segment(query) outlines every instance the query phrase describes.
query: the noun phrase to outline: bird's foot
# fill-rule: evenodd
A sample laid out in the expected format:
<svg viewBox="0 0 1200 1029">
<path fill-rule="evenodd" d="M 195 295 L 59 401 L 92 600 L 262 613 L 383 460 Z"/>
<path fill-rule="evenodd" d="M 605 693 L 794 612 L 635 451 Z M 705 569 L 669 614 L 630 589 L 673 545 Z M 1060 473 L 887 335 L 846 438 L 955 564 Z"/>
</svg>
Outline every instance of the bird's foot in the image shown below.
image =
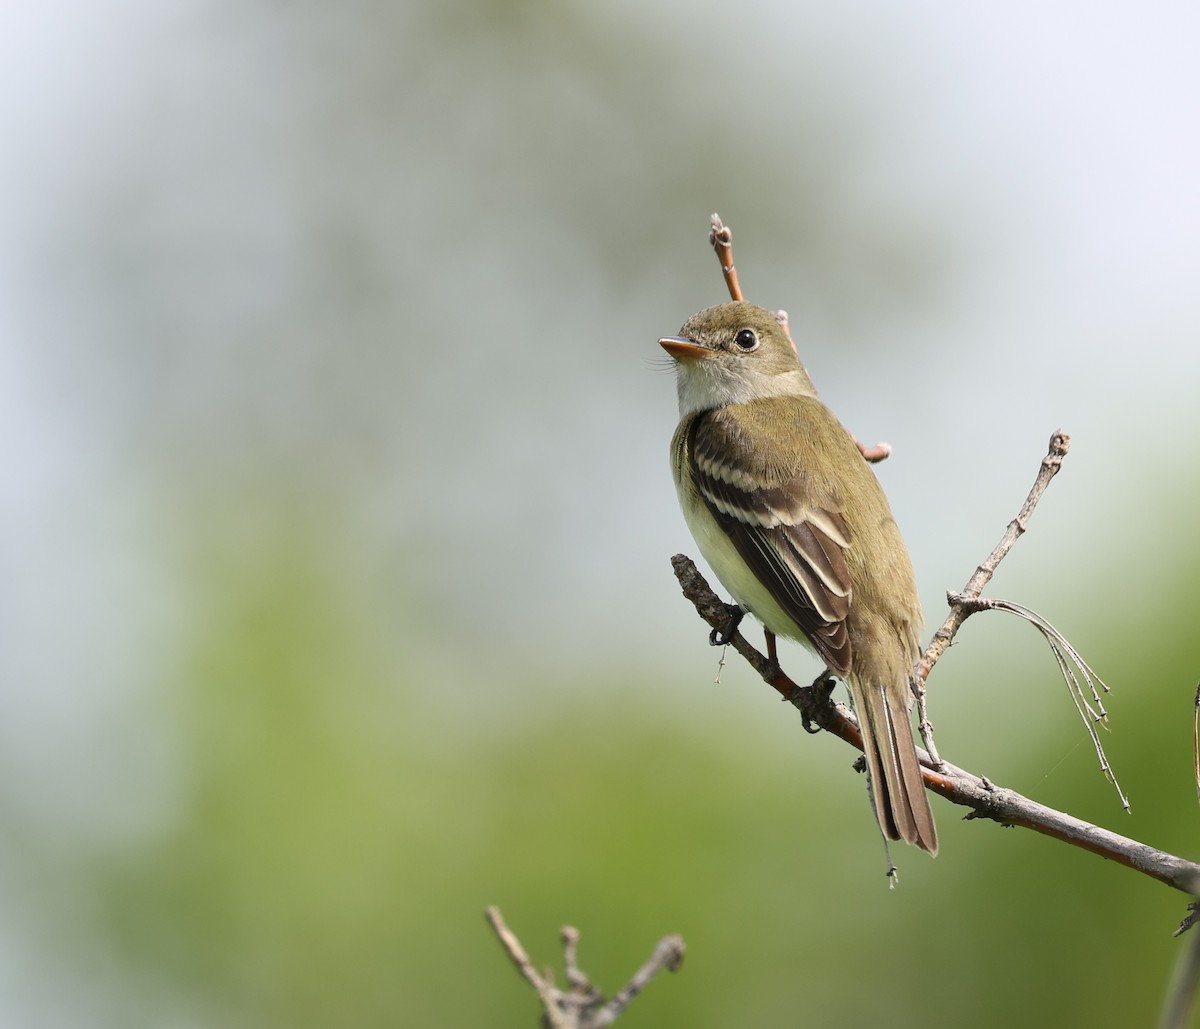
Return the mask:
<svg viewBox="0 0 1200 1029">
<path fill-rule="evenodd" d="M 723 630 L 711 629 L 709 636 L 709 642 L 711 646 L 726 646 L 731 643 L 745 612 L 738 604 L 724 604 L 725 608 L 729 616 L 729 620 Z"/>
</svg>

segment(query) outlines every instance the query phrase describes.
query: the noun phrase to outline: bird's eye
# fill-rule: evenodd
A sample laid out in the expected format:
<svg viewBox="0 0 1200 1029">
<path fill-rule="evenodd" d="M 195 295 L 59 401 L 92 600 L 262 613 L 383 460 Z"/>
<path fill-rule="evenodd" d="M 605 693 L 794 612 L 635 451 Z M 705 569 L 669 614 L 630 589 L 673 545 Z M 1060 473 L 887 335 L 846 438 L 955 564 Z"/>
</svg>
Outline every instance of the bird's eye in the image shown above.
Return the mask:
<svg viewBox="0 0 1200 1029">
<path fill-rule="evenodd" d="M 759 340 L 756 333 L 751 329 L 745 328 L 740 330 L 735 338 L 735 342 L 738 348 L 745 352 L 749 352 L 755 350 L 759 345 Z"/>
</svg>

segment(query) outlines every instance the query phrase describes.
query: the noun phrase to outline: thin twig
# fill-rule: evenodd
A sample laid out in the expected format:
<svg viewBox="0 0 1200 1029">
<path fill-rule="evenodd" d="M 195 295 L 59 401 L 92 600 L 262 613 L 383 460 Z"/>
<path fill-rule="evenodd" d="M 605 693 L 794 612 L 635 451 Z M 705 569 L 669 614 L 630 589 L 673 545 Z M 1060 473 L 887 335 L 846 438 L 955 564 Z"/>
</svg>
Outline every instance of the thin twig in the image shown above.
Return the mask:
<svg viewBox="0 0 1200 1029">
<path fill-rule="evenodd" d="M 485 917 L 520 973 L 533 987 L 542 1005 L 545 1025 L 553 1029 L 602 1029 L 613 1024 L 631 1001 L 662 968 L 672 972 L 679 970 L 685 950 L 682 936 L 670 935 L 660 940 L 651 956 L 615 996 L 606 1001 L 602 993 L 578 967 L 577 958 L 580 931 L 569 926 L 563 928 L 560 934 L 569 989 L 565 991 L 556 988 L 549 970 L 543 975 L 536 970 L 517 937 L 505 924 L 498 908 L 490 905 L 485 911 Z"/>
<path fill-rule="evenodd" d="M 733 262 L 732 245 L 732 230 L 723 224 L 718 214 L 714 213 L 711 217 L 711 225 L 709 239 L 721 265 L 722 273 L 732 301 L 741 301 L 745 299 L 739 283 L 736 269 Z"/>
<path fill-rule="evenodd" d="M 976 570 L 960 593 L 947 596 L 951 608 L 949 616 L 935 634 L 917 667 L 916 676 L 918 690 L 922 690 L 932 668 L 948 647 L 964 621 L 972 612 L 966 601 L 979 597 L 1001 561 L 1025 531 L 1030 517 L 1050 482 L 1059 470 L 1070 446 L 1070 437 L 1059 429 L 1051 436 L 1047 455 L 1043 458 L 1034 484 L 1017 516 L 1009 524 L 1002 538 L 985 561 Z M 920 691 L 917 699 L 923 700 Z"/>
<path fill-rule="evenodd" d="M 794 352 L 798 355 L 798 350 L 790 330 L 789 314 L 786 310 L 781 309 L 772 312 L 776 320 Z"/>
<path fill-rule="evenodd" d="M 715 213 L 711 216 L 709 240 L 718 258 L 727 288 L 733 301 L 744 301 L 744 296 L 733 261 L 732 240 L 732 228 L 724 225 L 719 215 Z M 862 444 L 851 434 L 852 439 L 868 463 L 879 463 L 891 455 L 891 446 L 886 443 L 879 443 L 872 447 L 868 447 Z M 798 353 L 796 345 L 791 333 L 787 310 L 778 310 L 773 313 L 793 350 Z"/>
<path fill-rule="evenodd" d="M 985 818 L 1007 825 L 1022 826 L 1122 864 L 1192 895 L 1200 892 L 1200 865 L 1151 847 L 1040 804 L 948 763 L 935 761 L 928 752 L 919 751 L 925 785 L 952 802 L 972 809 L 974 818 Z M 862 750 L 861 737 L 852 713 L 811 687 L 800 687 L 747 641 L 739 631 L 734 633 L 731 644 L 766 682 L 799 709 L 806 722 L 814 724 Z M 692 602 L 700 616 L 713 627 L 722 631 L 729 620 L 726 608 L 688 557 L 675 554 L 671 564 L 685 596 Z"/>
<path fill-rule="evenodd" d="M 564 926 L 560 933 L 560 940 L 563 946 L 564 954 L 564 965 L 568 983 L 573 991 L 582 992 L 590 991 L 594 989 L 586 974 L 579 969 L 577 961 L 577 953 L 580 934 L 577 928 L 570 926 Z"/>
<path fill-rule="evenodd" d="M 885 442 L 881 442 L 871 447 L 864 445 L 851 435 L 851 437 L 865 460 L 869 463 L 879 463 L 886 459 L 891 455 L 892 451 L 891 445 Z"/>
<path fill-rule="evenodd" d="M 554 986 L 552 979 L 539 974 L 516 936 L 504 922 L 499 908 L 493 905 L 485 908 L 485 917 L 518 970 L 534 989 L 542 1005 L 547 1025 L 553 1029 L 571 1029 L 571 1023 L 565 1020 L 565 1014 L 559 1003 L 560 992 Z"/>
<path fill-rule="evenodd" d="M 624 1010 L 632 999 L 645 988 L 653 977 L 662 969 L 672 972 L 680 970 L 685 953 L 685 946 L 681 936 L 675 933 L 660 940 L 652 954 L 631 979 L 597 1014 L 597 1019 L 591 1024 L 598 1027 L 610 1025 Z M 606 1016 L 607 1020 L 600 1020 Z"/>
<path fill-rule="evenodd" d="M 1020 604 L 996 598 L 968 598 L 952 593 L 950 602 L 964 605 L 970 613 L 985 610 L 996 610 L 1013 614 L 1032 625 L 1040 632 L 1052 651 L 1073 703 L 1082 720 L 1096 751 L 1102 772 L 1115 789 L 1125 810 L 1130 811 L 1130 805 L 1115 776 L 1095 727 L 1100 724 L 1107 728 L 1107 715 L 1099 691 L 1107 693 L 1111 690 L 1063 634 L 1038 613 Z"/>
<path fill-rule="evenodd" d="M 933 734 L 933 726 L 928 717 L 926 698 L 926 681 L 935 664 L 950 645 L 964 621 L 978 608 L 972 608 L 972 601 L 978 598 L 1000 563 L 1026 529 L 1028 521 L 1050 482 L 1059 470 L 1070 446 L 1070 437 L 1059 429 L 1051 436 L 1047 453 L 1041 463 L 1034 483 L 1018 514 L 1009 524 L 1002 538 L 983 563 L 979 565 L 961 592 L 947 594 L 950 612 L 946 620 L 934 635 L 916 668 L 912 689 L 916 699 L 919 732 L 925 745 L 936 762 L 940 761 Z"/>
</svg>

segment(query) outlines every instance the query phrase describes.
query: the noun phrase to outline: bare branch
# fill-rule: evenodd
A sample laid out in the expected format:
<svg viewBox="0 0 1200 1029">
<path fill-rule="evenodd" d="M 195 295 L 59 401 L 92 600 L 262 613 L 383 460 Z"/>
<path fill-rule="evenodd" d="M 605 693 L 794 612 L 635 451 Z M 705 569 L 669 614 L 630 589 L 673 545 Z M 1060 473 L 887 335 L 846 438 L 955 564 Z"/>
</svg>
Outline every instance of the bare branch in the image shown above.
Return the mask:
<svg viewBox="0 0 1200 1029">
<path fill-rule="evenodd" d="M 947 595 L 951 610 L 945 622 L 935 634 L 917 667 L 917 687 L 922 688 L 932 668 L 948 647 L 964 621 L 973 612 L 968 602 L 978 597 L 991 578 L 999 564 L 1026 530 L 1029 519 L 1050 482 L 1059 470 L 1070 446 L 1070 437 L 1060 430 L 1051 435 L 1048 451 L 1041 464 L 1033 486 L 1017 516 L 1010 522 L 1002 538 L 985 561 L 976 570 L 960 593 Z"/>
<path fill-rule="evenodd" d="M 621 991 L 617 994 L 598 1012 L 590 1025 L 597 1027 L 608 1026 L 619 1017 L 632 999 L 645 988 L 653 977 L 663 969 L 673 972 L 680 970 L 685 953 L 685 946 L 681 936 L 675 933 L 660 940 L 652 954 Z"/>
<path fill-rule="evenodd" d="M 780 326 L 783 332 L 794 352 L 798 353 L 796 345 L 790 331 L 789 317 L 786 310 L 781 309 L 773 312 L 775 319 Z"/>
<path fill-rule="evenodd" d="M 710 243 L 717 255 L 727 288 L 733 301 L 745 301 L 733 261 L 732 242 L 732 229 L 724 225 L 719 215 L 715 213 L 711 216 L 709 239 Z M 891 455 L 891 446 L 886 443 L 879 443 L 872 447 L 866 447 L 851 435 L 858 449 L 868 463 L 878 463 Z M 779 310 L 774 312 L 775 317 L 793 350 L 798 353 L 795 342 L 790 331 L 789 318 L 786 310 Z"/>
<path fill-rule="evenodd" d="M 719 260 L 727 288 L 733 301 L 741 301 L 745 299 L 739 284 L 736 269 L 733 263 L 732 244 L 732 230 L 723 224 L 718 214 L 714 213 L 711 217 L 711 224 L 709 240 Z"/>
<path fill-rule="evenodd" d="M 578 928 L 570 926 L 564 926 L 560 933 L 560 938 L 564 952 L 564 964 L 568 983 L 573 990 L 584 991 L 589 991 L 594 989 L 587 976 L 579 969 L 577 961 L 577 952 L 580 935 Z"/>
<path fill-rule="evenodd" d="M 1007 825 L 1022 826 L 1112 860 L 1190 894 L 1200 893 L 1200 866 L 1040 804 L 948 763 L 935 761 L 929 753 L 919 750 L 925 784 L 951 802 L 973 809 L 973 818 L 985 818 Z M 799 709 L 806 722 L 819 726 L 860 750 L 863 744 L 852 712 L 830 700 L 826 691 L 798 686 L 736 631 L 730 643 L 768 684 Z M 723 604 L 688 557 L 675 554 L 671 563 L 685 596 L 693 603 L 702 618 L 721 632 L 729 618 Z"/>
<path fill-rule="evenodd" d="M 684 595 L 696 608 L 701 617 L 716 631 L 723 634 L 729 625 L 729 612 L 726 606 L 714 592 L 691 560 L 686 555 L 678 554 L 671 558 L 671 563 Z M 739 631 L 735 630 L 729 638 L 729 643 L 751 666 L 762 678 L 776 689 L 784 699 L 790 699 L 799 686 L 779 670 L 778 666 L 756 650 Z"/>
<path fill-rule="evenodd" d="M 869 463 L 879 463 L 886 459 L 891 455 L 892 451 L 891 445 L 885 442 L 878 443 L 871 447 L 868 447 L 860 442 L 852 435 L 851 437 L 854 441 L 856 446 L 864 458 Z"/>
<path fill-rule="evenodd" d="M 659 942 L 651 956 L 634 975 L 628 984 L 607 1002 L 602 993 L 578 967 L 577 952 L 580 934 L 578 930 L 569 926 L 563 928 L 560 934 L 569 989 L 565 991 L 556 988 L 549 970 L 544 976 L 535 969 L 516 936 L 505 924 L 498 908 L 490 905 L 485 911 L 485 917 L 520 973 L 532 985 L 542 1005 L 545 1025 L 553 1029 L 600 1029 L 611 1025 L 623 1012 L 633 998 L 663 969 L 674 972 L 681 966 L 685 949 L 682 937 L 675 935 L 666 936 Z"/>
<path fill-rule="evenodd" d="M 523 977 L 531 984 L 541 1001 L 547 1024 L 552 1029 L 570 1029 L 571 1023 L 564 1020 L 564 1014 L 558 1002 L 559 991 L 555 988 L 552 979 L 539 975 L 515 934 L 504 923 L 499 907 L 493 905 L 485 908 L 485 916 L 504 948 Z"/>
<path fill-rule="evenodd" d="M 912 686 L 916 701 L 920 735 L 936 764 L 941 762 L 933 736 L 933 727 L 928 717 L 926 699 L 926 681 L 935 664 L 951 643 L 965 619 L 981 607 L 975 603 L 1003 559 L 1026 529 L 1028 521 L 1050 482 L 1057 473 L 1070 446 L 1070 437 L 1060 430 L 1051 435 L 1048 451 L 1041 464 L 1033 486 L 1016 517 L 1009 524 L 1000 541 L 982 564 L 978 566 L 961 593 L 948 592 L 947 596 L 950 612 L 945 622 L 936 632 L 916 668 Z M 1101 765 L 1107 765 L 1101 749 Z M 1122 801 L 1128 806 L 1122 793 Z"/>
</svg>

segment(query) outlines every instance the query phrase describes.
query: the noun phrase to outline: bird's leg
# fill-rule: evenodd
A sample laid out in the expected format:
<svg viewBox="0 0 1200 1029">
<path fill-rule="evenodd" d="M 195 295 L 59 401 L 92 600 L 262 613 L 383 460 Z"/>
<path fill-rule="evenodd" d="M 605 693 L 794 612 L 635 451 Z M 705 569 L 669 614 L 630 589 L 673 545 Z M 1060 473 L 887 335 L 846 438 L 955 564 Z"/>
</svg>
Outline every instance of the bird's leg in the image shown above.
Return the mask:
<svg viewBox="0 0 1200 1029">
<path fill-rule="evenodd" d="M 723 630 L 719 631 L 715 628 L 710 631 L 709 642 L 711 646 L 726 646 L 731 643 L 745 612 L 738 604 L 725 604 L 724 606 L 729 616 L 729 620 Z"/>
<path fill-rule="evenodd" d="M 768 660 L 768 664 L 763 673 L 770 681 L 782 674 L 777 658 L 776 635 L 764 626 L 763 630 Z"/>
</svg>

